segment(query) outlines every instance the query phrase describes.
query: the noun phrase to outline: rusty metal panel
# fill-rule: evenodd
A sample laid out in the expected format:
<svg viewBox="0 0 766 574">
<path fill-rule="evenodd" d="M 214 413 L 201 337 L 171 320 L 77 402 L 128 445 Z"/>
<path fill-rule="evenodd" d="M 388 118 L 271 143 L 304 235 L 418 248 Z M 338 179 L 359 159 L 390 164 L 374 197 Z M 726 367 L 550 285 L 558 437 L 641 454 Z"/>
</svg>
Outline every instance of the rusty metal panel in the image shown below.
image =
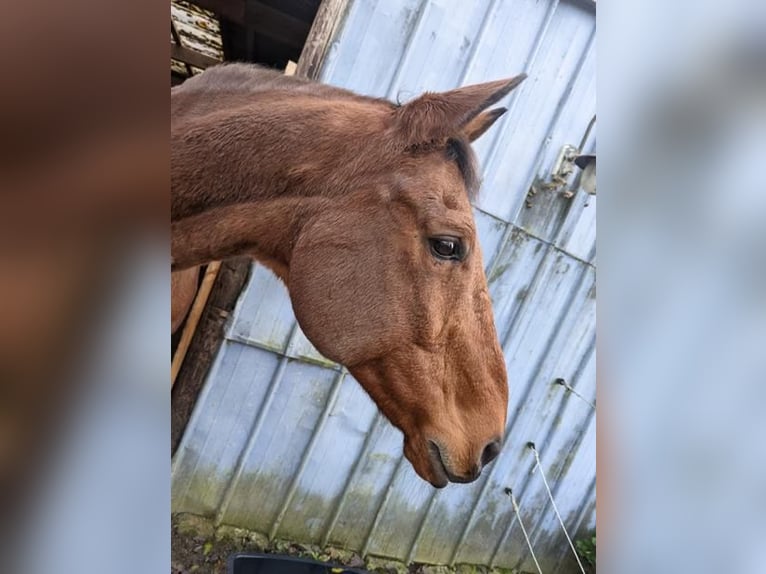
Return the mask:
<svg viewBox="0 0 766 574">
<path fill-rule="evenodd" d="M 285 287 L 268 271 L 257 264 L 227 328 L 226 338 L 173 463 L 173 509 L 211 516 L 218 521 L 301 542 L 342 546 L 366 554 L 401 560 L 446 564 L 469 563 L 535 571 L 505 488 L 512 488 L 521 506 L 521 516 L 545 572 L 570 572 L 575 565 L 539 473 L 543 470 L 569 533 L 581 536 L 595 528 L 595 322 L 595 276 L 596 198 L 577 190 L 571 199 L 562 192 L 577 189 L 577 173 L 572 173 L 563 189 L 541 189 L 528 197 L 529 188 L 548 182 L 562 146 L 584 144 L 584 151 L 595 152 L 595 130 L 582 140 L 595 112 L 595 8 L 587 2 L 524 0 L 352 0 L 341 28 L 331 44 L 321 72 L 321 81 L 403 102 L 425 90 L 440 90 L 527 72 L 530 78 L 502 102 L 510 111 L 476 144 L 485 182 L 474 209 L 499 333 L 512 386 L 504 451 L 476 483 L 435 490 L 417 477 L 402 455 L 402 435 L 384 419 L 364 391 L 343 368 L 322 357 L 297 328 Z M 529 442 L 538 448 L 542 468 L 535 470 L 535 461 Z"/>
</svg>

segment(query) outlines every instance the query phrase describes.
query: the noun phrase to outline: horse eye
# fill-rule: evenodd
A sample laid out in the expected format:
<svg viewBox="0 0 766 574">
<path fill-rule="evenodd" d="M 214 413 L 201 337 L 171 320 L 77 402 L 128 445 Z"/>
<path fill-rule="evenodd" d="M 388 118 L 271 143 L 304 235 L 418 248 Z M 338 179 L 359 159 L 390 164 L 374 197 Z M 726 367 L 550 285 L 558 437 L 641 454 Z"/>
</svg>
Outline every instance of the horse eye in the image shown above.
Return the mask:
<svg viewBox="0 0 766 574">
<path fill-rule="evenodd" d="M 450 260 L 460 260 L 463 256 L 463 252 L 462 245 L 459 239 L 451 237 L 438 237 L 429 239 L 430 246 L 432 254 L 439 259 Z"/>
</svg>

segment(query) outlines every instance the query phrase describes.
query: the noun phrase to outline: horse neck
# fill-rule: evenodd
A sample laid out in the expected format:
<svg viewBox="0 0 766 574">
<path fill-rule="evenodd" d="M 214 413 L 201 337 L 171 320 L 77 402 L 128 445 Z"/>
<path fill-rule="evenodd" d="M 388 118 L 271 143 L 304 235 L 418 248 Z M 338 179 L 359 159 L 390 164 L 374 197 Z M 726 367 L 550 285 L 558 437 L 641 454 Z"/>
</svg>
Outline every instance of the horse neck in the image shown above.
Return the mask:
<svg viewBox="0 0 766 574">
<path fill-rule="evenodd" d="M 219 111 L 177 122 L 172 133 L 172 249 L 174 269 L 181 269 L 242 254 L 253 256 L 284 278 L 287 273 L 291 251 L 302 225 L 323 202 L 350 191 L 361 176 L 381 169 L 380 159 L 359 152 L 384 124 L 386 110 L 359 102 L 345 100 L 334 102 L 315 97 L 260 94 L 243 106 L 224 107 Z"/>
</svg>

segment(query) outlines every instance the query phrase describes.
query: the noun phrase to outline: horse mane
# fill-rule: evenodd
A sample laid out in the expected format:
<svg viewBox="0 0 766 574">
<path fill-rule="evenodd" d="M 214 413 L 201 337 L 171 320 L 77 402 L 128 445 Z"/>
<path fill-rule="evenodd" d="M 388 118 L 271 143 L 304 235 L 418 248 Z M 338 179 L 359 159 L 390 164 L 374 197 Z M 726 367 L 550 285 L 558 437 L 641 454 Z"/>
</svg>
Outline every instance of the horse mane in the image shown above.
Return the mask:
<svg viewBox="0 0 766 574">
<path fill-rule="evenodd" d="M 357 94 L 345 89 L 317 82 L 313 80 L 297 76 L 287 76 L 281 71 L 254 64 L 234 62 L 227 62 L 208 69 L 203 73 L 190 78 L 182 84 L 172 88 L 171 93 L 195 95 L 193 102 L 183 108 L 183 115 L 202 115 L 212 110 L 213 102 L 224 93 L 245 98 L 249 95 L 272 91 L 283 91 L 288 98 L 291 94 L 315 97 L 327 100 L 335 100 L 361 102 L 382 106 L 394 112 L 405 104 L 395 103 L 386 99 Z M 467 195 L 472 201 L 477 196 L 481 182 L 476 157 L 466 137 L 460 133 L 456 133 L 445 140 L 426 142 L 406 146 L 405 151 L 413 154 L 442 152 L 448 161 L 455 162 L 466 187 Z"/>
</svg>

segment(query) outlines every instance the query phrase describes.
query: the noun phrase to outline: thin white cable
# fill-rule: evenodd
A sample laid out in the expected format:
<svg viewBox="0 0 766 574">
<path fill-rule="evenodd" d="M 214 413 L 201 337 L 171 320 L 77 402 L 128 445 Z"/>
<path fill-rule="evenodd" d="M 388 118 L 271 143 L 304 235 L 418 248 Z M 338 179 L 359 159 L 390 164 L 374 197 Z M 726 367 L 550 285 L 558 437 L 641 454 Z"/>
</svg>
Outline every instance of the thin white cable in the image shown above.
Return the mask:
<svg viewBox="0 0 766 574">
<path fill-rule="evenodd" d="M 552 506 L 567 540 L 580 568 L 582 574 L 586 574 L 583 565 L 572 541 L 567 531 L 562 518 L 557 507 L 553 497 L 552 492 L 549 486 L 542 468 L 538 452 L 533 442 L 528 444 L 528 446 L 533 452 L 535 457 L 537 467 L 538 467 L 546 490 L 550 499 Z"/>
<path fill-rule="evenodd" d="M 506 488 L 506 493 L 510 496 L 513 508 L 520 526 L 526 542 L 530 551 L 531 556 L 539 574 L 543 574 L 533 549 L 530 539 L 521 519 L 520 510 L 511 488 Z"/>
<path fill-rule="evenodd" d="M 595 404 L 583 396 L 578 392 L 562 378 L 557 378 L 555 383 L 565 387 L 565 389 L 573 394 L 579 398 L 588 405 L 595 410 L 596 408 Z"/>
</svg>

